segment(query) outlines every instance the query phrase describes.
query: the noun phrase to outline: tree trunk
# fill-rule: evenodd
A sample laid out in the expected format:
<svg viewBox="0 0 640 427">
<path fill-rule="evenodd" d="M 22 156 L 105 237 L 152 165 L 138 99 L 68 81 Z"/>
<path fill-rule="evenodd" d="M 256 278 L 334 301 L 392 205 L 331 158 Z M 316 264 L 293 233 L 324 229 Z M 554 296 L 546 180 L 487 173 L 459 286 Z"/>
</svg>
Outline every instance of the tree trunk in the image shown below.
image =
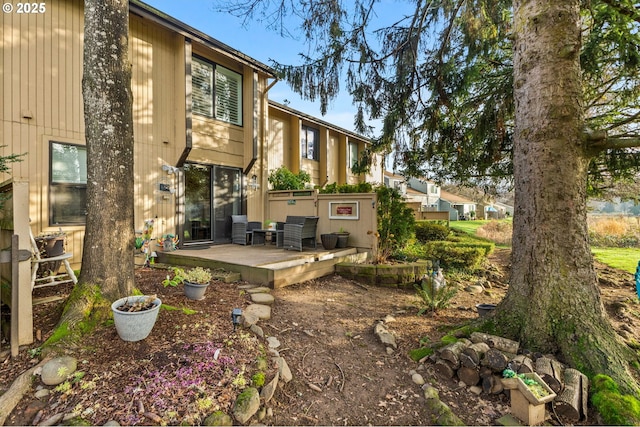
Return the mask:
<svg viewBox="0 0 640 427">
<path fill-rule="evenodd" d="M 579 56 L 580 47 L 579 0 L 514 0 L 514 89 L 516 109 L 513 162 L 514 166 L 515 198 L 513 234 L 512 273 L 508 292 L 496 313 L 496 320 L 504 335 L 520 340 L 522 346 L 548 352 L 558 352 L 572 365 L 590 374 L 608 373 L 627 390 L 637 390 L 627 370 L 632 355 L 619 340 L 605 315 L 599 292 L 588 240 L 586 213 L 587 168 L 590 156 L 582 133 L 584 124 Z"/>
<path fill-rule="evenodd" d="M 126 0 L 84 0 L 84 25 L 83 92 L 85 129 L 87 153 L 87 215 L 84 239 L 82 267 L 78 283 L 67 302 L 60 325 L 69 324 L 70 330 L 80 333 L 72 327 L 79 322 L 91 319 L 93 324 L 108 315 L 111 302 L 132 292 L 134 281 L 133 249 L 134 245 L 133 190 L 133 126 L 130 64 L 128 58 L 129 6 Z M 96 297 L 101 294 L 105 299 Z"/>
<path fill-rule="evenodd" d="M 129 9 L 127 0 L 85 0 L 85 20 L 83 89 L 88 171 L 87 184 L 87 217 L 80 282 L 100 286 L 105 297 L 111 301 L 130 294 L 134 284 L 134 267 L 132 254 L 134 245 L 134 216 L 133 163 L 134 159 L 131 81 L 131 70 L 128 57 Z"/>
</svg>

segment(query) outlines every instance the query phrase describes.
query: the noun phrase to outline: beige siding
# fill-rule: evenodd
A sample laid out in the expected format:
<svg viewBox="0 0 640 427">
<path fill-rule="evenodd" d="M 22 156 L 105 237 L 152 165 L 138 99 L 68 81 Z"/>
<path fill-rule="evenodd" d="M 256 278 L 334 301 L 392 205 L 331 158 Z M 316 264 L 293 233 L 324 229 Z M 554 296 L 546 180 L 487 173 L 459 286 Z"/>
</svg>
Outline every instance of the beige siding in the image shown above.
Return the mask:
<svg viewBox="0 0 640 427">
<path fill-rule="evenodd" d="M 162 165 L 175 166 L 185 145 L 184 60 L 184 38 L 148 21 L 132 16 L 130 20 L 130 34 L 129 43 L 132 68 L 133 116 L 134 122 L 135 160 L 134 165 L 136 202 L 135 207 L 135 228 L 141 230 L 146 219 L 157 218 L 154 231 L 157 236 L 167 233 L 175 233 L 175 193 L 159 192 L 159 184 L 168 184 L 173 190 L 177 188 L 177 175 L 168 173 L 162 169 Z"/>
<path fill-rule="evenodd" d="M 276 109 L 271 109 L 269 115 L 269 126 L 266 146 L 267 150 L 266 157 L 269 171 L 276 169 L 283 165 L 290 165 L 290 123 L 288 115 Z"/>
<path fill-rule="evenodd" d="M 57 230 L 58 226 L 49 226 L 49 146 L 51 141 L 84 145 L 85 141 L 81 87 L 82 77 L 83 2 L 79 0 L 47 2 L 47 14 L 0 14 L 0 27 L 2 44 L 0 86 L 1 90 L 0 117 L 0 134 L 3 140 L 2 154 L 26 153 L 24 161 L 12 165 L 12 172 L 1 177 L 3 181 L 10 177 L 29 180 L 29 189 L 31 226 L 34 233 Z M 184 39 L 152 23 L 136 17 L 131 17 L 130 55 L 132 64 L 132 86 L 134 105 L 136 228 L 142 228 L 144 219 L 158 217 L 156 231 L 160 234 L 174 231 L 175 202 L 174 195 L 161 194 L 158 189 L 160 183 L 176 184 L 176 175 L 169 175 L 161 169 L 164 164 L 175 165 L 185 145 L 184 60 Z M 74 253 L 73 263 L 76 268 L 81 261 L 84 227 L 64 226 L 63 230 L 68 232 L 67 250 Z"/>
<path fill-rule="evenodd" d="M 29 180 L 29 213 L 33 233 L 56 230 L 56 226 L 49 226 L 48 207 L 49 145 L 51 140 L 80 144 L 84 144 L 83 108 L 81 95 L 83 2 L 79 0 L 48 2 L 46 14 L 28 14 L 6 13 L 0 14 L 0 31 L 2 43 L 0 87 L 0 133 L 4 147 L 0 148 L 2 155 L 14 153 L 27 153 L 22 162 L 11 165 L 11 172 L 0 177 L 2 181 L 10 178 Z M 63 227 L 69 234 L 67 250 L 74 253 L 74 266 L 79 262 L 82 249 L 82 231 L 77 227 Z"/>
</svg>

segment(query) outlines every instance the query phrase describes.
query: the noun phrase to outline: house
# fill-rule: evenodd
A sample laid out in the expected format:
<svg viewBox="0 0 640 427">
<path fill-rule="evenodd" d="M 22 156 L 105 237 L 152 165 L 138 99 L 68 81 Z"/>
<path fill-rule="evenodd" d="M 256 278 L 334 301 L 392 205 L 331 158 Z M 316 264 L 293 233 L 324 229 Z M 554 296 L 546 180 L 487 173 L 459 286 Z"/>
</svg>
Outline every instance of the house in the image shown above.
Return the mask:
<svg viewBox="0 0 640 427">
<path fill-rule="evenodd" d="M 314 185 L 322 185 L 328 182 L 351 183 L 366 180 L 382 182 L 372 174 L 359 176 L 350 173 L 350 165 L 368 142 L 365 138 L 268 100 L 268 92 L 277 81 L 270 67 L 137 0 L 131 0 L 129 49 L 132 72 L 134 131 L 135 224 L 140 230 L 145 220 L 154 219 L 154 236 L 177 234 L 181 245 L 230 242 L 231 233 L 230 215 L 245 214 L 256 220 L 264 221 L 268 171 L 284 165 L 294 171 L 304 169 L 311 173 Z M 11 172 L 1 175 L 0 182 L 23 182 L 28 192 L 28 216 L 34 233 L 62 230 L 67 233 L 67 251 L 74 253 L 72 263 L 76 269 L 81 261 L 86 209 L 86 152 L 82 101 L 83 0 L 57 0 L 46 4 L 46 12 L 39 14 L 3 13 L 0 17 L 3 32 L 1 64 L 3 101 L 0 105 L 0 132 L 3 136 L 2 154 L 27 153 L 23 162 L 13 164 Z"/>
<path fill-rule="evenodd" d="M 457 220 L 468 219 L 476 214 L 476 202 L 440 189 L 439 211 L 449 211 L 451 220 Z"/>
</svg>

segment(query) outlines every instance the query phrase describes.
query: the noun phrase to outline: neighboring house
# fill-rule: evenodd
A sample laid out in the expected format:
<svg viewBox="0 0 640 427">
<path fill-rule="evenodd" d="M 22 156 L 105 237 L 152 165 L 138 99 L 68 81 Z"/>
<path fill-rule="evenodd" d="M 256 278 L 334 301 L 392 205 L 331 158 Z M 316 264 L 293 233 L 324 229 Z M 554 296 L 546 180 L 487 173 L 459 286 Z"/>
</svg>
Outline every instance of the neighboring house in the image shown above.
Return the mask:
<svg viewBox="0 0 640 427">
<path fill-rule="evenodd" d="M 478 204 L 478 219 L 502 219 L 506 217 L 513 217 L 513 206 L 507 205 L 503 203 L 494 201 L 493 202 L 489 202 Z"/>
<path fill-rule="evenodd" d="M 265 147 L 266 157 L 265 175 L 261 180 L 266 183 L 266 177 L 270 171 L 284 165 L 295 174 L 304 169 L 311 177 L 311 185 L 322 187 L 327 184 L 336 183 L 355 184 L 361 182 L 382 183 L 382 162 L 379 157 L 369 173 L 365 176 L 353 174 L 351 168 L 369 143 L 367 139 L 357 134 L 275 102 L 269 100 L 269 113 L 268 134 Z"/>
<path fill-rule="evenodd" d="M 405 201 L 417 212 L 431 212 L 439 210 L 440 191 L 440 187 L 433 182 L 411 178 L 407 181 L 403 176 L 392 173 L 388 171 L 384 171 L 384 182 L 386 186 L 397 189 L 403 197 Z"/>
<path fill-rule="evenodd" d="M 178 235 L 181 245 L 230 242 L 230 214 L 247 214 L 251 219 L 264 220 L 268 172 L 283 164 L 293 170 L 305 169 L 311 173 L 315 184 L 335 181 L 344 183 L 376 178 L 355 176 L 350 173 L 349 165 L 366 144 L 365 138 L 268 101 L 268 91 L 276 81 L 274 72 L 270 67 L 139 1 L 131 0 L 130 5 L 130 59 L 132 67 L 134 129 L 135 227 L 141 230 L 145 219 L 155 219 L 154 238 L 169 233 Z M 82 96 L 83 0 L 56 0 L 46 4 L 46 14 L 3 13 L 0 17 L 2 33 L 0 127 L 3 140 L 2 154 L 27 153 L 23 162 L 12 164 L 11 174 L 2 174 L 1 179 L 28 182 L 29 202 L 28 212 L 34 234 L 61 229 L 68 233 L 67 250 L 74 253 L 73 263 L 76 268 L 81 261 L 86 209 L 86 155 Z"/>
<path fill-rule="evenodd" d="M 454 194 L 441 190 L 440 191 L 439 211 L 448 211 L 450 214 L 450 220 L 456 220 L 469 219 L 471 215 L 471 212 L 476 213 L 476 202 Z"/>
</svg>

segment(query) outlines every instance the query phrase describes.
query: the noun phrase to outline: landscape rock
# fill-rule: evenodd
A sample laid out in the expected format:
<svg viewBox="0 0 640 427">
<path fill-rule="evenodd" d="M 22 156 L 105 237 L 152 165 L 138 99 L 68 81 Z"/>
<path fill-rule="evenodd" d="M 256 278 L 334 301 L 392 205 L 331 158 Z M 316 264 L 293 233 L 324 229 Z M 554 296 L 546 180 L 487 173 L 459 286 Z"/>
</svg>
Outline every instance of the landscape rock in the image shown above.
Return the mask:
<svg viewBox="0 0 640 427">
<path fill-rule="evenodd" d="M 395 340 L 395 336 L 385 327 L 383 321 L 377 321 L 374 327 L 374 334 L 378 337 L 382 344 L 393 347 L 395 349 L 397 349 L 397 345 Z"/>
<path fill-rule="evenodd" d="M 266 293 L 253 293 L 252 295 L 251 293 L 251 298 L 252 302 L 259 304 L 271 305 L 274 303 L 275 299 L 272 294 Z"/>
<path fill-rule="evenodd" d="M 276 373 L 274 377 L 268 384 L 263 387 L 261 391 L 260 396 L 264 401 L 265 403 L 269 402 L 272 398 L 276 390 L 278 384 L 279 378 L 279 372 L 276 372 Z"/>
<path fill-rule="evenodd" d="M 269 320 L 271 317 L 271 307 L 267 305 L 259 304 L 252 304 L 247 306 L 244 312 L 245 316 L 249 315 L 253 315 L 257 316 L 261 320 Z"/>
<path fill-rule="evenodd" d="M 58 385 L 65 381 L 65 380 L 77 370 L 77 360 L 70 356 L 63 356 L 61 357 L 55 358 L 46 363 L 42 368 L 41 377 L 42 382 L 46 385 Z"/>
<path fill-rule="evenodd" d="M 415 384 L 420 385 L 426 384 L 425 383 L 425 381 L 421 374 L 415 373 L 412 376 L 412 380 Z"/>
<path fill-rule="evenodd" d="M 247 313 L 246 310 L 243 312 L 242 319 L 242 323 L 243 327 L 248 328 L 249 328 L 253 325 L 254 325 L 259 321 L 259 317 L 254 313 Z"/>
<path fill-rule="evenodd" d="M 286 383 L 290 382 L 293 378 L 293 376 L 290 369 L 288 365 L 283 357 L 275 357 L 272 359 L 276 362 L 280 376 L 285 383 Z"/>
<path fill-rule="evenodd" d="M 264 336 L 264 332 L 263 329 L 259 326 L 255 324 L 251 324 L 249 328 L 252 333 L 261 338 L 265 337 Z"/>
<path fill-rule="evenodd" d="M 216 411 L 204 419 L 202 425 L 207 426 L 233 426 L 233 421 L 231 417 L 225 413 L 221 411 Z"/>
<path fill-rule="evenodd" d="M 280 342 L 277 338 L 273 336 L 269 336 L 267 339 L 267 343 L 269 348 L 276 349 L 282 344 Z"/>
<path fill-rule="evenodd" d="M 113 420 L 110 420 L 103 424 L 103 426 L 108 427 L 119 427 L 120 425 L 117 421 Z"/>
<path fill-rule="evenodd" d="M 233 413 L 234 418 L 241 424 L 246 424 L 253 415 L 255 415 L 260 407 L 260 399 L 258 390 L 253 387 L 249 387 L 239 394 L 234 404 Z"/>
<path fill-rule="evenodd" d="M 260 287 L 255 287 L 247 289 L 246 288 L 246 292 L 250 294 L 261 293 L 268 293 L 272 290 L 270 288 L 262 286 L 258 286 Z"/>
<path fill-rule="evenodd" d="M 37 391 L 36 390 L 35 396 L 37 399 L 41 399 L 45 398 L 49 396 L 50 392 L 48 389 L 44 389 L 44 388 Z"/>
</svg>

